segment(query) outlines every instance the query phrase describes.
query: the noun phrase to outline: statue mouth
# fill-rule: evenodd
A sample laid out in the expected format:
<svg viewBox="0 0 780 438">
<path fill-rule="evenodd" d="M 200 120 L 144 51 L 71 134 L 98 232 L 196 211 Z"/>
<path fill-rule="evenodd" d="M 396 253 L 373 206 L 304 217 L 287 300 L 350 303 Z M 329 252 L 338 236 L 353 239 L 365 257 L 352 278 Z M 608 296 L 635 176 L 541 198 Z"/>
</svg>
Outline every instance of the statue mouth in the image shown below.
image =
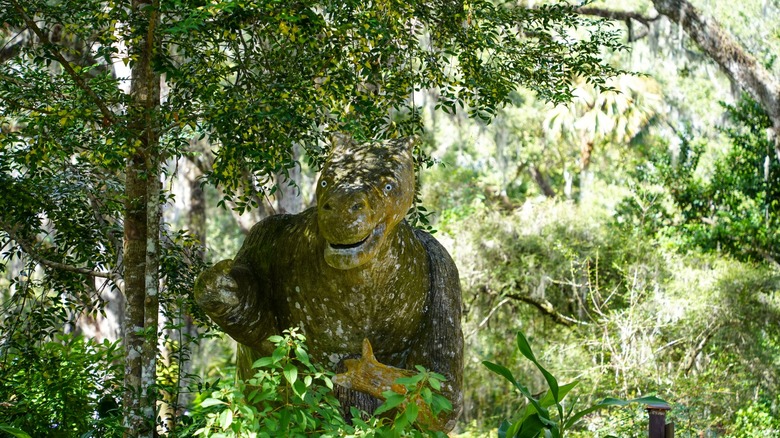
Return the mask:
<svg viewBox="0 0 780 438">
<path fill-rule="evenodd" d="M 325 251 L 324 256 L 329 265 L 339 269 L 350 269 L 361 265 L 367 262 L 373 257 L 380 246 L 383 240 L 386 224 L 380 223 L 367 235 L 363 238 L 355 242 L 349 243 L 336 243 L 326 242 Z"/>
<path fill-rule="evenodd" d="M 373 234 L 373 230 L 371 233 L 361 240 L 357 242 L 349 244 L 343 244 L 329 243 L 330 247 L 337 250 L 345 250 L 357 248 L 364 244 L 364 243 L 368 241 L 369 237 Z"/>
</svg>

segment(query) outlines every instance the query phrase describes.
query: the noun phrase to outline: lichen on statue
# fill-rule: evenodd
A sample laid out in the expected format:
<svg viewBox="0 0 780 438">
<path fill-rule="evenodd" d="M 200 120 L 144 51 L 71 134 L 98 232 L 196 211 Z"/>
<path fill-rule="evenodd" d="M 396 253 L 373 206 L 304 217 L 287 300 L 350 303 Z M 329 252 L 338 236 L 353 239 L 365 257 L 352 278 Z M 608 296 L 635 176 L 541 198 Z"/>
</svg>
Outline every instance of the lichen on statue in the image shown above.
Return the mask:
<svg viewBox="0 0 780 438">
<path fill-rule="evenodd" d="M 273 349 L 267 338 L 289 327 L 300 327 L 307 337 L 311 358 L 333 370 L 346 371 L 336 377 L 337 395 L 343 404 L 356 406 L 370 412 L 377 406 L 381 392 L 390 388 L 395 378 L 409 375 L 418 364 L 447 377 L 442 393 L 453 403 L 453 412 L 431 425 L 446 431 L 451 430 L 460 408 L 463 361 L 463 339 L 460 325 L 461 295 L 457 269 L 446 250 L 428 233 L 411 227 L 404 219 L 414 197 L 414 171 L 411 140 L 406 139 L 359 144 L 343 139 L 334 145 L 317 184 L 317 206 L 296 215 L 276 215 L 259 222 L 251 230 L 235 259 L 219 262 L 200 276 L 195 287 L 196 301 L 218 325 L 239 343 L 239 378 L 249 378 L 254 359 L 270 355 Z M 370 341 L 370 357 L 359 359 L 365 363 L 375 356 L 383 382 L 367 386 L 360 370 L 372 368 L 358 365 L 354 358 L 367 355 L 364 340 Z"/>
</svg>

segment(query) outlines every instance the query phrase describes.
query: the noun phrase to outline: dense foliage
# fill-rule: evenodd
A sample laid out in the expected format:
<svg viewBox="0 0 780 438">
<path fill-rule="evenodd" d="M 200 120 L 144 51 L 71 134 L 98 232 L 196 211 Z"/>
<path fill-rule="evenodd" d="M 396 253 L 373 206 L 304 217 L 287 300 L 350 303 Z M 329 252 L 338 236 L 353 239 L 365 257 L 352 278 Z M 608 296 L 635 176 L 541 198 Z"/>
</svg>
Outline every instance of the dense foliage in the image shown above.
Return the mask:
<svg viewBox="0 0 780 438">
<path fill-rule="evenodd" d="M 766 114 L 752 99 L 745 97 L 735 105 L 724 105 L 731 124 L 723 129 L 732 147 L 714 162 L 711 171 L 703 176 L 700 167 L 700 160 L 704 150 L 704 144 L 693 139 L 684 139 L 677 157 L 665 152 L 651 162 L 652 169 L 642 169 L 643 177 L 667 189 L 679 214 L 679 219 L 672 220 L 673 213 L 659 209 L 654 214 L 668 218 L 667 223 L 673 222 L 678 226 L 681 235 L 689 238 L 691 243 L 709 251 L 722 251 L 745 260 L 776 262 L 780 257 L 780 226 L 780 167 L 774 161 L 774 140 L 766 134 L 771 123 Z"/>
<path fill-rule="evenodd" d="M 435 415 L 444 410 L 451 410 L 451 405 L 439 392 L 444 376 L 420 368 L 417 375 L 397 380 L 407 391 L 404 395 L 390 391 L 385 392 L 387 399 L 373 415 L 340 406 L 333 393 L 332 373 L 310 362 L 304 338 L 295 328 L 284 332 L 284 336 L 273 336 L 268 339 L 277 346 L 272 356 L 259 359 L 252 366 L 257 369 L 255 376 L 245 382 L 212 385 L 213 392 L 204 391 L 196 404 L 196 410 L 187 417 L 188 427 L 175 436 L 234 437 L 254 436 L 259 437 L 283 436 L 288 437 L 424 437 L 443 437 L 444 433 L 427 430 L 421 421 L 423 406 Z"/>
</svg>

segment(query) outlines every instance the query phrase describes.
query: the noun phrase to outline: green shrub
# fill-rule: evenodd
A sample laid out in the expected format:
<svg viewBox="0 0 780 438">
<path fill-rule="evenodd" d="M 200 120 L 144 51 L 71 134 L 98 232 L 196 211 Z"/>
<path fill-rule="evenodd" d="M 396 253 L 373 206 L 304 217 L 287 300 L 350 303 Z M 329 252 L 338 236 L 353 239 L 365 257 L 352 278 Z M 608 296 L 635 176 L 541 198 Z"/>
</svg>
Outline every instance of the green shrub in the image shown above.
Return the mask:
<svg viewBox="0 0 780 438">
<path fill-rule="evenodd" d="M 181 432 L 182 436 L 192 435 L 216 438 L 251 437 L 402 437 L 445 436 L 439 432 L 428 431 L 418 422 L 419 406 L 425 406 L 435 414 L 451 407 L 446 399 L 436 392 L 445 378 L 420 367 L 418 374 L 396 381 L 408 389 L 404 396 L 388 390 L 385 394 L 387 400 L 372 417 L 352 409 L 352 420 L 348 421 L 341 415 L 340 406 L 333 393 L 332 374 L 310 361 L 304 338 L 295 328 L 284 332 L 283 336 L 273 336 L 268 339 L 277 346 L 272 356 L 259 359 L 253 365 L 257 370 L 255 375 L 245 382 L 239 381 L 235 384 L 218 383 L 211 386 L 212 391 L 201 394 L 188 422 L 190 426 Z"/>
<path fill-rule="evenodd" d="M 772 414 L 770 406 L 766 403 L 754 403 L 738 410 L 734 421 L 733 432 L 727 436 L 737 438 L 761 438 L 773 436 L 780 436 L 780 419 Z"/>
<path fill-rule="evenodd" d="M 121 352 L 116 343 L 99 343 L 69 334 L 59 334 L 53 340 L 11 345 L 5 344 L 3 360 L 0 365 L 0 424 L 13 427 L 35 437 L 99 437 L 121 436 L 121 418 L 117 402 L 121 397 L 118 390 L 121 380 L 121 369 L 118 365 Z"/>
</svg>

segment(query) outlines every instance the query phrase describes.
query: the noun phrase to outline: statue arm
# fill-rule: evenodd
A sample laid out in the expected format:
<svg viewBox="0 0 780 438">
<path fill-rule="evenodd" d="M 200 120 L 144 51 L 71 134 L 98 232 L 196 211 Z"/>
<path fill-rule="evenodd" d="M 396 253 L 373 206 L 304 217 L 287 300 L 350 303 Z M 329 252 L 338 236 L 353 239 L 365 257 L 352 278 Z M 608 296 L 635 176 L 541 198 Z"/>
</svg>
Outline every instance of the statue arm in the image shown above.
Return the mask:
<svg viewBox="0 0 780 438">
<path fill-rule="evenodd" d="M 267 338 L 278 331 L 275 317 L 272 308 L 268 258 L 264 257 L 269 237 L 273 236 L 271 223 L 266 220 L 255 225 L 250 231 L 235 260 L 222 260 L 206 270 L 199 276 L 195 284 L 195 299 L 198 304 L 224 331 L 238 342 L 255 349 L 262 350 Z"/>
</svg>

